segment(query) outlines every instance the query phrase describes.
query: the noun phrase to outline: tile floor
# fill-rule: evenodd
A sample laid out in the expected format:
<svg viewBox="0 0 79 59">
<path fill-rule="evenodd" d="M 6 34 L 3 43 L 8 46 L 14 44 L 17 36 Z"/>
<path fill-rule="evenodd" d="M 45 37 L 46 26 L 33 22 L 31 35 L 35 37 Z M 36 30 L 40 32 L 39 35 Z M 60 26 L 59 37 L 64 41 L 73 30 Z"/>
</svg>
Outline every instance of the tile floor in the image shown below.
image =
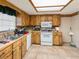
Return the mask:
<svg viewBox="0 0 79 59">
<path fill-rule="evenodd" d="M 72 47 L 68 46 L 43 46 L 37 45 L 33 45 L 28 51 L 25 56 L 24 59 L 79 59 L 79 49 L 77 48 Z"/>
</svg>

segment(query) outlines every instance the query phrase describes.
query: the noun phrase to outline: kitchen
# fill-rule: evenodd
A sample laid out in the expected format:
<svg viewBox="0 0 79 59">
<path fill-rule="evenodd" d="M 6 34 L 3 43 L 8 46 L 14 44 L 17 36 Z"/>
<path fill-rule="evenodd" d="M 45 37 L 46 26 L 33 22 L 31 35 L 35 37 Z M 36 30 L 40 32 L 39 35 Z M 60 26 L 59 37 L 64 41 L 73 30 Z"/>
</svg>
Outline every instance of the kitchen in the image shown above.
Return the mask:
<svg viewBox="0 0 79 59">
<path fill-rule="evenodd" d="M 79 15 L 79 8 L 75 6 L 79 5 L 79 1 L 77 0 L 62 0 L 57 2 L 57 0 L 56 1 L 50 0 L 51 1 L 46 0 L 42 1 L 36 0 L 23 0 L 25 1 L 19 0 L 0 0 L 0 59 L 43 59 L 41 58 L 50 59 L 69 59 L 67 58 L 74 59 L 78 59 L 79 57 L 79 53 L 78 48 L 79 50 L 79 44 L 78 29 L 79 29 L 78 27 L 79 23 L 78 25 L 79 19 L 78 21 Z M 53 5 L 54 4 L 55 6 L 49 6 L 49 5 Z M 49 9 L 46 9 L 47 7 Z M 55 5 L 60 5 L 58 6 Z M 44 7 L 45 9 L 43 9 Z M 45 2 L 47 3 L 44 3 Z M 54 8 L 55 7 L 57 8 Z M 60 11 L 61 10 L 63 11 Z"/>
</svg>

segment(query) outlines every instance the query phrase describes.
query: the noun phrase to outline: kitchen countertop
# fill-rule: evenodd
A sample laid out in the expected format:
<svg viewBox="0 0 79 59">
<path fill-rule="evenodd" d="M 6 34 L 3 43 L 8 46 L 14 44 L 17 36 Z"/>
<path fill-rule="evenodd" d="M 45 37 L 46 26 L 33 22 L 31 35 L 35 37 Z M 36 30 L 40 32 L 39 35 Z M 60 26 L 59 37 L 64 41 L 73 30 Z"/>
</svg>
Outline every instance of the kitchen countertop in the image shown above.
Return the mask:
<svg viewBox="0 0 79 59">
<path fill-rule="evenodd" d="M 20 36 L 16 39 L 12 40 L 7 43 L 3 44 L 5 43 L 0 43 L 0 50 L 2 50 L 11 44 L 22 38 L 24 36 L 28 34 L 23 35 Z"/>
<path fill-rule="evenodd" d="M 0 47 L 4 46 L 4 44 L 0 43 Z"/>
</svg>

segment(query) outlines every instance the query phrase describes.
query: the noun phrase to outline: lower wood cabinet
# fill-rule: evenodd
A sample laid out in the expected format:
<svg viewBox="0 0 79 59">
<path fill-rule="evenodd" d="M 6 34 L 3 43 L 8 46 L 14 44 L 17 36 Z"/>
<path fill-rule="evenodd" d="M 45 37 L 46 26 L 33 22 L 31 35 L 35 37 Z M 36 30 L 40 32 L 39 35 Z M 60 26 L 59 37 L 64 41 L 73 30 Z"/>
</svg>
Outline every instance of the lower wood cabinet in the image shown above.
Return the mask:
<svg viewBox="0 0 79 59">
<path fill-rule="evenodd" d="M 0 59 L 12 59 L 12 45 L 10 45 L 4 48 L 4 49 L 0 51 Z"/>
<path fill-rule="evenodd" d="M 62 45 L 62 33 L 60 32 L 54 32 L 53 35 L 53 45 Z"/>
<path fill-rule="evenodd" d="M 19 39 L 19 40 L 14 43 L 13 44 L 13 59 L 22 59 L 26 53 L 26 36 L 23 36 L 23 37 Z"/>
<path fill-rule="evenodd" d="M 21 59 L 22 58 L 21 55 L 21 46 L 20 41 L 21 40 L 17 41 L 14 43 L 13 44 L 13 59 Z"/>
<path fill-rule="evenodd" d="M 32 34 L 32 44 L 40 44 L 40 31 L 33 31 Z"/>
<path fill-rule="evenodd" d="M 27 46 L 26 43 L 27 39 L 26 41 L 26 37 L 23 37 L 22 42 L 22 57 L 24 57 L 26 53 L 26 49 L 27 51 L 26 46 Z"/>
<path fill-rule="evenodd" d="M 4 59 L 12 59 L 12 55 L 10 54 L 11 55 L 7 56 L 8 57 Z"/>
<path fill-rule="evenodd" d="M 27 45 L 26 40 L 26 35 L 25 35 L 20 38 L 16 40 L 12 43 L 9 45 L 8 45 L 3 49 L 1 50 L 0 48 L 0 59 L 22 59 L 26 52 L 26 43 Z"/>
</svg>

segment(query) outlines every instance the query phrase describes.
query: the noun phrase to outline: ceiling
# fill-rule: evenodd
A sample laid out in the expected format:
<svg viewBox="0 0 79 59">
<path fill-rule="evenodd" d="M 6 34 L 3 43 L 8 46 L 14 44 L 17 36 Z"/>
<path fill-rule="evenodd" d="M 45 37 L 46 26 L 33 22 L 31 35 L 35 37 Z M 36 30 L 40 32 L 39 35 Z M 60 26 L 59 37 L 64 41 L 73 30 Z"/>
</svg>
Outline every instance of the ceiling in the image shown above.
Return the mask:
<svg viewBox="0 0 79 59">
<path fill-rule="evenodd" d="M 74 0 L 66 7 L 61 11 L 57 12 L 36 12 L 36 11 L 32 5 L 29 1 L 30 0 L 6 0 L 16 6 L 27 13 L 31 15 L 42 14 L 69 14 L 79 11 L 79 0 Z"/>
</svg>

